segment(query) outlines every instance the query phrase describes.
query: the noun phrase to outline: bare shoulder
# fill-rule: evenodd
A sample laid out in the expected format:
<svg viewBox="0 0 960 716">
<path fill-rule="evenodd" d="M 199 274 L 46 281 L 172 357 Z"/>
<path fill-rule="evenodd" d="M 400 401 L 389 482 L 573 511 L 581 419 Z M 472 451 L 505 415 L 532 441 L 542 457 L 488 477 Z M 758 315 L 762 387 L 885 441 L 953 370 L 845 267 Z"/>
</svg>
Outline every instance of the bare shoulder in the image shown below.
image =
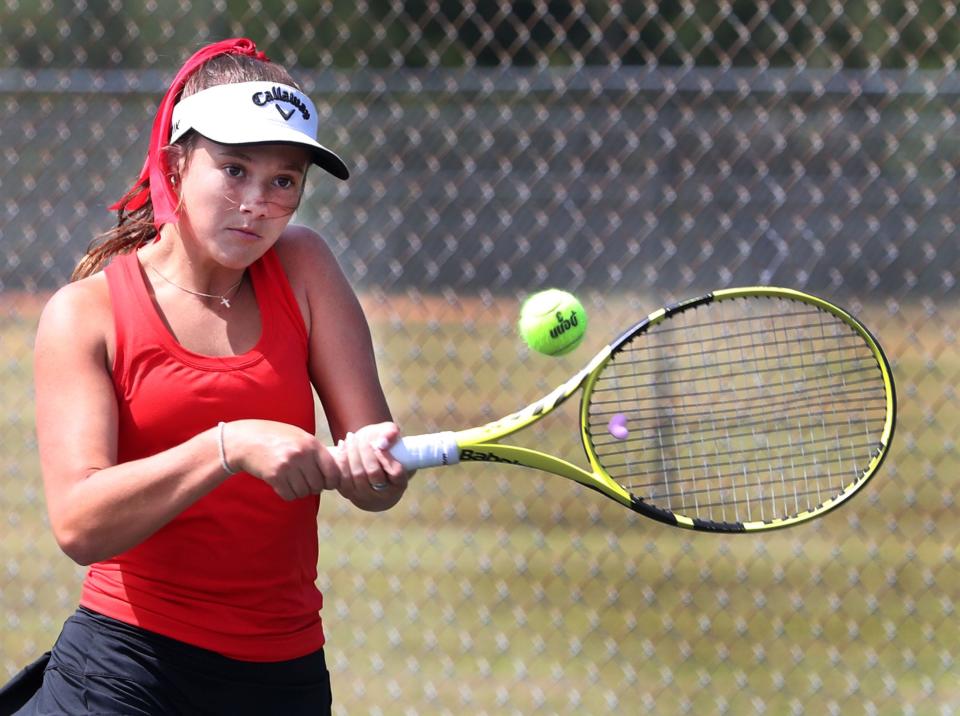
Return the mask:
<svg viewBox="0 0 960 716">
<path fill-rule="evenodd" d="M 333 252 L 325 240 L 313 229 L 300 225 L 289 225 L 275 246 L 276 253 L 291 281 L 305 277 L 315 277 L 318 272 L 339 271 L 339 265 Z"/>
<path fill-rule="evenodd" d="M 100 272 L 89 277 L 67 284 L 54 293 L 43 308 L 38 326 L 37 347 L 42 350 L 46 343 L 69 338 L 69 343 L 79 348 L 84 347 L 88 349 L 104 348 L 108 336 L 113 336 L 111 303 L 105 275 Z"/>
<path fill-rule="evenodd" d="M 309 325 L 311 306 L 330 306 L 354 301 L 353 293 L 336 257 L 327 242 L 314 230 L 304 226 L 294 225 L 288 227 L 275 246 L 275 250 L 288 278 L 289 283 Z"/>
<path fill-rule="evenodd" d="M 310 228 L 301 226 L 289 226 L 275 246 L 275 251 L 286 273 L 292 290 L 300 306 L 309 334 L 313 334 L 313 318 L 318 320 L 332 312 L 341 317 L 341 324 L 362 326 L 366 324 L 356 295 L 331 248 L 319 234 Z"/>
</svg>

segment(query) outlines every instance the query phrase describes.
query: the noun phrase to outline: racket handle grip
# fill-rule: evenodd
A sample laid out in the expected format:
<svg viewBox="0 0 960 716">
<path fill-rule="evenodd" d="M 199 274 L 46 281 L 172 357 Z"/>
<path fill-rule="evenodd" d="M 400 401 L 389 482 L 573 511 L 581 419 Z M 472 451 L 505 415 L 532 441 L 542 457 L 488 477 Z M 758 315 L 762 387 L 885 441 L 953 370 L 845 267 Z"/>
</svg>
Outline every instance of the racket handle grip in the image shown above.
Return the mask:
<svg viewBox="0 0 960 716">
<path fill-rule="evenodd" d="M 401 438 L 390 450 L 392 456 L 408 470 L 430 467 L 452 465 L 459 462 L 460 450 L 452 432 L 440 432 Z"/>
</svg>

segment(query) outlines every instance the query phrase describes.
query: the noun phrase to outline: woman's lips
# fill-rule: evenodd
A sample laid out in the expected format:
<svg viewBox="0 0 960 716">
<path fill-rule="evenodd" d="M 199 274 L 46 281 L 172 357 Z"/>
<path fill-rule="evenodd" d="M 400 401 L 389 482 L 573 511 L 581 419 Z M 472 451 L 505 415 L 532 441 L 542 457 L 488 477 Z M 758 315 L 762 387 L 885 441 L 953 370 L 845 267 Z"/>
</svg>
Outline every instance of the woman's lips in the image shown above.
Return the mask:
<svg viewBox="0 0 960 716">
<path fill-rule="evenodd" d="M 231 227 L 231 231 L 239 234 L 246 238 L 251 239 L 259 239 L 261 236 L 251 229 L 242 227 Z"/>
</svg>

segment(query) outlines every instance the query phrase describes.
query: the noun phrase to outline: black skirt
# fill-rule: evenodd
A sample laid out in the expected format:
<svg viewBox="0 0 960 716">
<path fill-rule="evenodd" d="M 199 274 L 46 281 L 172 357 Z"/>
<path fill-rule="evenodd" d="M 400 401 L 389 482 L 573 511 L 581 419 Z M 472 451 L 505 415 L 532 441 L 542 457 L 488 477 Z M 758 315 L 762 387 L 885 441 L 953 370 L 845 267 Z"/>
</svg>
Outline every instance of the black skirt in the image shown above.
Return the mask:
<svg viewBox="0 0 960 716">
<path fill-rule="evenodd" d="M 14 713 L 18 716 L 108 714 L 131 716 L 209 715 L 228 714 L 232 716 L 272 714 L 324 716 L 331 713 L 330 680 L 322 649 L 301 658 L 280 662 L 243 662 L 131 626 L 80 607 L 67 621 L 52 651 L 19 673 L 0 693 L 0 716 Z"/>
</svg>

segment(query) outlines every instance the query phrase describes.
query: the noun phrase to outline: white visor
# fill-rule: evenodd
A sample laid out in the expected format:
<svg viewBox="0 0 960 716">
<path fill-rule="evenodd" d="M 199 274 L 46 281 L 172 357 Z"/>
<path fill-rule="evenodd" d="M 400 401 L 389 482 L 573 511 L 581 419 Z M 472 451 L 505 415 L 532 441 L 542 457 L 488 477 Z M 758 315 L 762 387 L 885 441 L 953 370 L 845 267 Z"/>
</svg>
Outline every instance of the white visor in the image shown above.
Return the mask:
<svg viewBox="0 0 960 716">
<path fill-rule="evenodd" d="M 170 143 L 174 143 L 191 129 L 210 140 L 222 144 L 288 143 L 303 145 L 312 149 L 315 163 L 338 178 L 346 180 L 349 176 L 348 169 L 340 157 L 316 141 L 318 117 L 315 105 L 305 94 L 293 87 L 272 82 L 257 81 L 214 86 L 182 99 L 173 107 Z"/>
</svg>

